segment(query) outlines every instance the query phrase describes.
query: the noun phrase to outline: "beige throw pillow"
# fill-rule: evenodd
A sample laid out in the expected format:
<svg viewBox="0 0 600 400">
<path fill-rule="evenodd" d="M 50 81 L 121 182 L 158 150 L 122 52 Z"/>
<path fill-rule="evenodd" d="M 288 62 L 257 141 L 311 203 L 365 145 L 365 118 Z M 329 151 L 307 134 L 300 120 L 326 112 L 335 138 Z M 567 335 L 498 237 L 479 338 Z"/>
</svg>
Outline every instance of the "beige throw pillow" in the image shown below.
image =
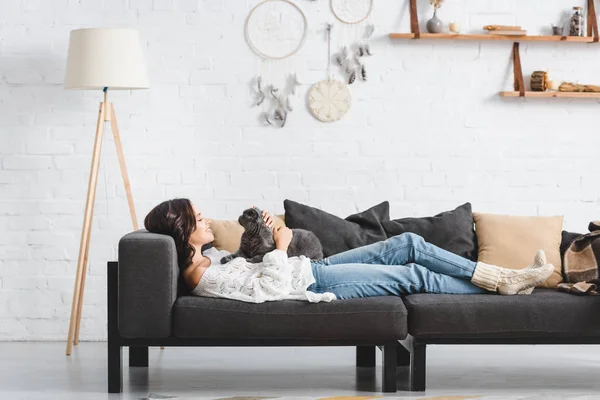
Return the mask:
<svg viewBox="0 0 600 400">
<path fill-rule="evenodd" d="M 226 250 L 232 253 L 238 250 L 240 245 L 241 237 L 244 230 L 237 220 L 212 220 L 211 225 L 211 229 L 213 232 L 214 238 L 213 245 L 219 250 Z M 284 215 L 275 215 L 273 218 L 276 227 L 285 226 Z"/>
<path fill-rule="evenodd" d="M 554 272 L 547 280 L 537 287 L 556 288 L 562 281 L 562 266 L 560 252 L 561 237 L 563 220 L 563 216 L 515 216 L 493 214 L 473 213 L 478 241 L 478 261 L 512 269 L 522 269 L 531 263 L 537 249 L 544 249 L 548 263 L 554 264 Z"/>
</svg>

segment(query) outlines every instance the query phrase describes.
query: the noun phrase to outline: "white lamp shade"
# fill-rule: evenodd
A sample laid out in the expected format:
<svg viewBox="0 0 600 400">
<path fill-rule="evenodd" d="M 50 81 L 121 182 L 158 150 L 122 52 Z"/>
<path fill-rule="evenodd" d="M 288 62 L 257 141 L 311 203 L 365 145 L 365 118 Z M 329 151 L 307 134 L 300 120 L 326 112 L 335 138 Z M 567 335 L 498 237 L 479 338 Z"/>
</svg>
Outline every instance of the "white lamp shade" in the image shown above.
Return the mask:
<svg viewBox="0 0 600 400">
<path fill-rule="evenodd" d="M 106 87 L 113 90 L 148 89 L 147 73 L 138 31 L 134 29 L 122 28 L 92 28 L 73 30 L 70 34 L 65 82 L 65 89 L 102 89 Z"/>
</svg>

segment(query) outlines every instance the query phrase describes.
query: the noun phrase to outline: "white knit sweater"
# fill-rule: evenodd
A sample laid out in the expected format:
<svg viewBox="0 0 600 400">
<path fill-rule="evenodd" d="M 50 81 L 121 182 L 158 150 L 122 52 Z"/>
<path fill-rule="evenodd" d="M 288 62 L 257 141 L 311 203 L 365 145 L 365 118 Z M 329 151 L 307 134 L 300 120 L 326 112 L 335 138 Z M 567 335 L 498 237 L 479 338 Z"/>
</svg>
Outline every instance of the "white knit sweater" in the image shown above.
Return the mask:
<svg viewBox="0 0 600 400">
<path fill-rule="evenodd" d="M 205 271 L 196 287 L 191 291 L 193 295 L 208 297 L 225 298 L 255 303 L 279 300 L 300 300 L 312 302 L 329 302 L 336 299 L 335 294 L 329 292 L 320 294 L 305 290 L 315 281 L 312 271 L 310 260 L 303 256 L 297 257 L 288 257 L 286 252 L 281 250 L 274 250 L 266 254 L 261 263 L 251 263 L 240 257 L 236 258 L 225 264 L 220 264 L 220 259 L 230 253 L 224 250 L 219 251 L 215 247 L 205 250 L 202 254 L 211 260 L 211 264 Z"/>
</svg>

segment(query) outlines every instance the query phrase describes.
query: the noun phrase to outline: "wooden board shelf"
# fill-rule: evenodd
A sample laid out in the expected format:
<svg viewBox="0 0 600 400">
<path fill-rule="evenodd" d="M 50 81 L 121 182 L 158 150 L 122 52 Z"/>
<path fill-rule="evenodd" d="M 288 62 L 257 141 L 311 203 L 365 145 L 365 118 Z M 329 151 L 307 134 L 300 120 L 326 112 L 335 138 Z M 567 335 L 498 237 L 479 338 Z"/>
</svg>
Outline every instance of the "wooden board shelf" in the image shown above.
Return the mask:
<svg viewBox="0 0 600 400">
<path fill-rule="evenodd" d="M 555 92 L 551 91 L 541 92 L 527 91 L 524 93 L 524 97 L 541 98 L 600 98 L 600 93 L 596 92 Z M 500 96 L 505 97 L 520 97 L 519 91 L 504 91 L 500 92 Z"/>
<path fill-rule="evenodd" d="M 409 0 L 410 26 L 410 33 L 389 33 L 390 39 L 433 40 L 484 41 L 513 41 L 512 51 L 514 82 L 514 91 L 505 91 L 498 93 L 503 97 L 559 98 L 600 98 L 600 93 L 586 92 L 539 92 L 527 91 L 523 75 L 519 48 L 521 42 L 558 42 L 581 43 L 600 43 L 600 30 L 598 24 L 595 5 L 595 0 L 587 0 L 587 25 L 586 36 L 581 37 L 577 36 L 511 35 L 503 35 L 490 33 L 464 34 L 443 33 L 437 34 L 421 32 L 417 10 L 417 0 Z"/>
<path fill-rule="evenodd" d="M 590 43 L 594 43 L 594 37 L 557 36 L 544 36 L 526 35 L 522 36 L 508 35 L 480 34 L 444 34 L 420 33 L 419 39 L 448 40 L 460 40 L 483 41 L 524 41 L 547 42 L 569 42 Z M 390 33 L 389 36 L 392 39 L 417 39 L 415 33 Z"/>
</svg>

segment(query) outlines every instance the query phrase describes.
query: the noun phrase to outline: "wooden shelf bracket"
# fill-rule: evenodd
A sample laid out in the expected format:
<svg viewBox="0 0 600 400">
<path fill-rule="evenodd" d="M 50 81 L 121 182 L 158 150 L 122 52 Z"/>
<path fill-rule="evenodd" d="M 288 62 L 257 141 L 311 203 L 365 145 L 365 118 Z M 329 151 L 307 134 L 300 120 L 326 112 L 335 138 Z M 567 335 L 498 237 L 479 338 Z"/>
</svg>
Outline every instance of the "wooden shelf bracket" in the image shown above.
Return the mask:
<svg viewBox="0 0 600 400">
<path fill-rule="evenodd" d="M 411 33 L 414 34 L 414 39 L 418 39 L 422 36 L 420 36 L 420 32 L 418 16 L 416 4 L 416 0 L 409 0 L 410 4 L 409 9 L 410 13 L 410 17 Z"/>
<path fill-rule="evenodd" d="M 520 58 L 519 45 L 521 45 L 517 42 L 513 42 L 513 57 L 514 79 L 514 90 L 519 92 L 519 97 L 525 97 L 525 88 L 522 70 Z"/>
<path fill-rule="evenodd" d="M 595 0 L 588 0 L 587 5 L 588 3 L 587 18 L 587 36 L 593 36 L 593 42 L 599 42 L 600 38 L 599 34 L 597 18 L 595 7 Z"/>
</svg>

